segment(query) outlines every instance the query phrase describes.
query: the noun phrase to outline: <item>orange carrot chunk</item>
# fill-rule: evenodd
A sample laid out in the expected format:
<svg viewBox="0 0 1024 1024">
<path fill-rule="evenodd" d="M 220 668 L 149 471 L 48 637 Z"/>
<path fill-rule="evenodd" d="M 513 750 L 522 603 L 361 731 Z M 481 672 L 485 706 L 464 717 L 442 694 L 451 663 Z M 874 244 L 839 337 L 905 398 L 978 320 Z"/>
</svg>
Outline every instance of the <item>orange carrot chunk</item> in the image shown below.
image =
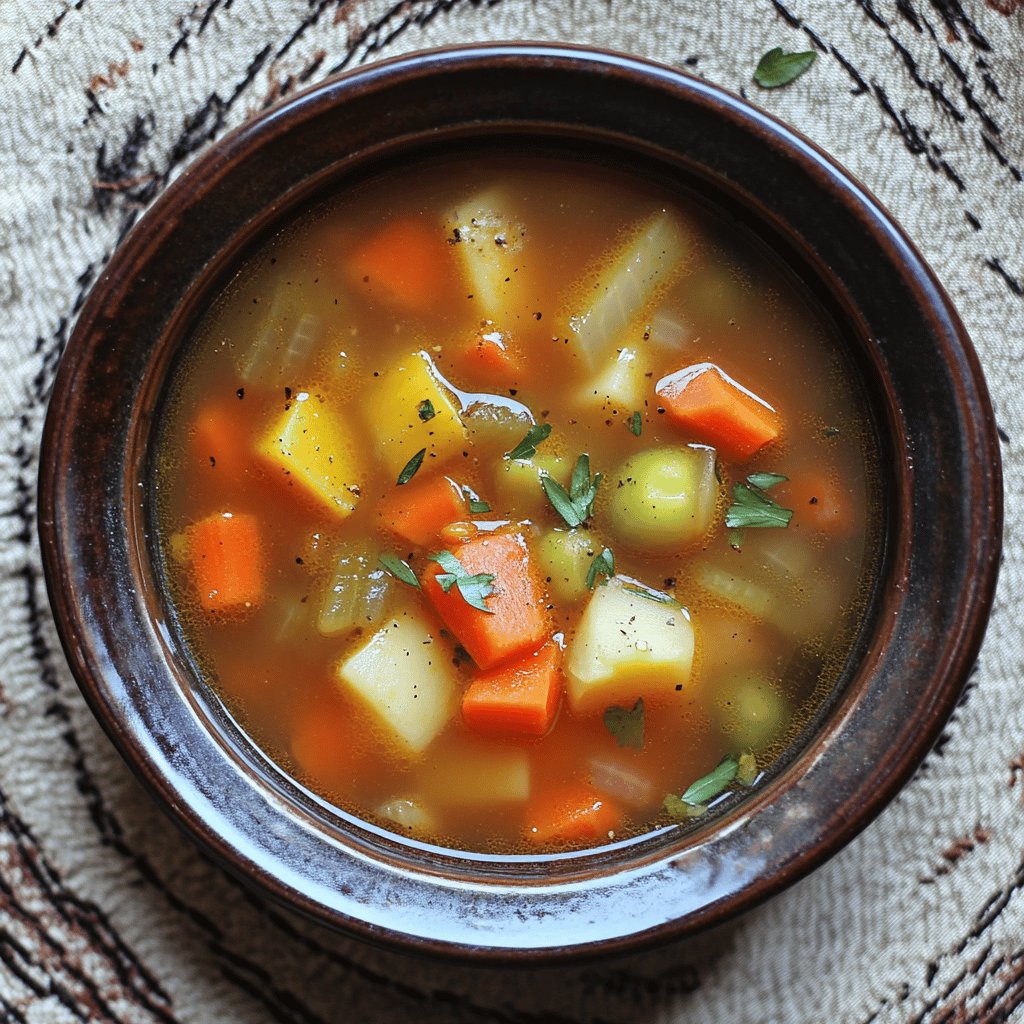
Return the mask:
<svg viewBox="0 0 1024 1024">
<path fill-rule="evenodd" d="M 290 746 L 293 757 L 304 776 L 332 790 L 344 787 L 346 783 L 351 784 L 358 773 L 361 751 L 352 744 L 353 716 L 350 708 L 346 708 L 339 700 L 321 699 L 311 700 L 299 710 L 291 726 Z"/>
<path fill-rule="evenodd" d="M 215 513 L 196 523 L 187 530 L 190 562 L 201 606 L 208 612 L 232 612 L 257 607 L 263 599 L 265 576 L 261 534 L 256 518 L 251 514 Z"/>
<path fill-rule="evenodd" d="M 837 537 L 851 535 L 857 524 L 857 518 L 853 511 L 853 503 L 836 480 L 822 472 L 801 473 L 778 485 L 779 502 L 794 510 L 794 525 L 823 531 Z"/>
<path fill-rule="evenodd" d="M 712 445 L 726 459 L 744 461 L 779 437 L 780 429 L 780 416 L 771 406 L 729 376 L 714 363 L 702 363 L 687 367 L 661 379 L 656 386 L 656 391 L 670 421 L 692 435 L 694 439 Z"/>
<path fill-rule="evenodd" d="M 391 222 L 357 252 L 348 267 L 349 276 L 354 284 L 382 290 L 388 297 L 414 310 L 428 309 L 436 302 L 444 281 L 444 264 L 448 246 L 441 232 L 421 220 L 407 218 Z"/>
<path fill-rule="evenodd" d="M 432 562 L 422 577 L 423 591 L 444 623 L 481 669 L 486 670 L 538 648 L 549 634 L 550 622 L 539 577 L 533 566 L 525 539 L 521 533 L 482 533 L 451 550 L 469 575 L 491 574 L 493 591 L 484 601 L 489 610 L 485 612 L 468 604 L 455 585 L 446 594 L 435 578 L 446 570 Z"/>
<path fill-rule="evenodd" d="M 561 679 L 559 669 L 562 649 L 550 640 L 539 650 L 522 659 L 490 671 L 477 674 L 464 695 L 462 703 L 462 716 L 469 729 L 483 733 L 511 733 L 541 736 L 547 733 L 554 721 L 561 694 Z"/>
<path fill-rule="evenodd" d="M 240 474 L 251 460 L 246 421 L 239 414 L 240 401 L 232 396 L 231 400 L 210 402 L 199 411 L 194 422 L 191 442 L 193 451 L 201 468 L 212 470 L 219 477 L 234 477 Z"/>
<path fill-rule="evenodd" d="M 413 480 L 396 492 L 382 511 L 383 522 L 387 528 L 402 538 L 420 546 L 428 546 L 435 542 L 444 527 L 466 517 L 467 507 L 463 492 L 459 485 L 449 477 L 439 476 Z"/>
<path fill-rule="evenodd" d="M 465 346 L 456 350 L 455 363 L 456 370 L 464 374 L 473 382 L 485 382 L 502 385 L 515 384 L 520 379 L 521 367 L 518 359 L 510 348 L 508 336 L 497 330 L 489 330 L 476 336 Z"/>
<path fill-rule="evenodd" d="M 591 840 L 605 842 L 622 823 L 622 813 L 616 805 L 590 786 L 577 783 L 564 786 L 553 792 L 547 792 L 533 802 L 527 812 L 525 835 L 528 841 L 541 845 L 555 842 L 576 844 Z"/>
</svg>

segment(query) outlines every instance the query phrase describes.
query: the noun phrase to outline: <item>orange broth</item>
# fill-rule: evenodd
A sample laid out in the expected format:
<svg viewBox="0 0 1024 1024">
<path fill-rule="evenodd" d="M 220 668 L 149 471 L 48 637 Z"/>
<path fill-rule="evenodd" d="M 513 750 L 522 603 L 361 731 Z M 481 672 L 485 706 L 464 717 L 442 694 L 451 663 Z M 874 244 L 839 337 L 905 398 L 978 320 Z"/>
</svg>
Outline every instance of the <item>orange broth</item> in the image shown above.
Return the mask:
<svg viewBox="0 0 1024 1024">
<path fill-rule="evenodd" d="M 831 692 L 850 651 L 878 556 L 878 525 L 871 513 L 876 452 L 857 384 L 830 324 L 769 251 L 690 197 L 594 163 L 483 155 L 391 171 L 316 206 L 266 243 L 244 264 L 206 315 L 173 383 L 157 461 L 160 538 L 173 606 L 196 662 L 257 744 L 280 766 L 328 802 L 401 834 L 456 849 L 499 853 L 552 852 L 624 838 L 676 820 L 700 820 L 702 807 L 759 781 Z M 463 647 L 495 648 L 458 581 L 445 596 L 453 618 L 442 623 L 426 591 L 439 567 L 427 556 L 489 533 L 482 558 L 507 534 L 528 553 L 509 560 L 477 592 L 484 605 L 517 600 L 512 646 L 537 626 L 555 643 L 554 722 L 543 736 L 519 730 L 545 728 L 544 707 L 463 715 L 460 702 L 480 672 Z M 680 427 L 657 389 L 662 378 L 710 361 L 742 388 L 770 407 L 780 435 L 745 459 L 708 455 L 702 426 Z M 612 508 L 640 483 L 619 467 L 630 457 L 683 449 L 682 463 L 716 467 L 700 492 L 713 510 L 706 530 L 673 545 L 677 522 L 653 504 Z M 648 606 L 693 637 L 693 661 L 651 640 L 674 666 L 643 680 L 647 640 L 614 649 L 614 617 L 595 626 L 611 647 L 590 690 L 568 679 L 592 652 L 580 634 L 583 612 L 599 593 L 625 615 Z M 396 730 L 373 673 L 354 686 L 356 655 L 391 635 L 430 651 L 402 650 L 419 668 L 398 702 L 417 711 Z M 544 558 L 569 530 L 540 481 L 543 469 L 565 488 L 581 453 L 601 479 L 579 545 L 561 561 Z M 760 490 L 793 517 L 787 525 L 730 530 L 723 524 L 737 485 L 758 472 L 787 477 Z M 663 805 L 728 758 L 745 754 L 740 775 L 673 819 Z M 434 539 L 415 544 L 387 526 L 429 483 L 445 476 L 464 491 L 434 491 L 415 517 Z M 355 611 L 324 636 L 322 612 L 342 557 Z M 512 465 L 508 455 L 527 434 L 531 418 L 552 428 L 531 462 Z M 382 567 L 380 554 L 404 560 L 423 585 L 417 590 Z M 305 439 L 314 412 L 334 425 L 303 455 Z M 230 513 L 224 541 L 203 535 L 196 524 Z M 606 547 L 613 553 L 616 582 L 588 570 Z M 436 532 L 447 502 L 462 508 L 455 527 Z M 422 446 L 424 460 L 406 485 L 397 476 Z M 535 642 L 490 670 L 531 659 Z M 434 383 L 414 393 L 403 383 L 411 372 Z M 620 725 L 643 718 L 642 745 Z"/>
</svg>

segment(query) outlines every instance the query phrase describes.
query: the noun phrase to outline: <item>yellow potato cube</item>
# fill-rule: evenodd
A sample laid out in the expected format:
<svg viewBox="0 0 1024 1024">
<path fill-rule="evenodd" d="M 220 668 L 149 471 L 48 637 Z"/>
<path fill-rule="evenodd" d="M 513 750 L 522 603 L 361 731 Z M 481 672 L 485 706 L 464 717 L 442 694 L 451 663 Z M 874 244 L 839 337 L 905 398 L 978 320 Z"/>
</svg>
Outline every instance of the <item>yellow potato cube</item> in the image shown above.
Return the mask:
<svg viewBox="0 0 1024 1024">
<path fill-rule="evenodd" d="M 677 686 L 686 684 L 691 674 L 694 649 L 694 634 L 688 612 L 674 601 L 666 603 L 641 595 L 642 585 L 623 577 L 616 577 L 596 587 L 567 652 L 566 665 L 569 704 L 576 714 L 600 714 L 611 705 L 631 706 L 640 697 L 650 701 L 671 699 Z"/>
<path fill-rule="evenodd" d="M 379 455 L 388 472 L 396 477 L 417 451 L 426 448 L 428 459 L 443 460 L 460 454 L 465 449 L 468 433 L 461 419 L 459 404 L 435 369 L 427 352 L 419 351 L 402 358 L 381 374 L 367 391 L 367 417 L 376 434 Z M 423 403 L 429 402 L 434 414 L 425 420 L 420 414 L 428 409 Z"/>
<path fill-rule="evenodd" d="M 365 704 L 406 755 L 418 755 L 432 742 L 456 712 L 456 679 L 452 663 L 452 651 L 417 611 L 407 610 L 391 619 L 352 655 L 339 665 L 337 672 L 340 685 L 354 692 Z"/>
<path fill-rule="evenodd" d="M 301 391 L 291 400 L 289 408 L 275 421 L 258 446 L 258 452 L 274 466 L 280 469 L 340 518 L 346 518 L 356 507 L 362 474 L 354 439 L 345 424 L 327 402 L 320 397 Z"/>
</svg>

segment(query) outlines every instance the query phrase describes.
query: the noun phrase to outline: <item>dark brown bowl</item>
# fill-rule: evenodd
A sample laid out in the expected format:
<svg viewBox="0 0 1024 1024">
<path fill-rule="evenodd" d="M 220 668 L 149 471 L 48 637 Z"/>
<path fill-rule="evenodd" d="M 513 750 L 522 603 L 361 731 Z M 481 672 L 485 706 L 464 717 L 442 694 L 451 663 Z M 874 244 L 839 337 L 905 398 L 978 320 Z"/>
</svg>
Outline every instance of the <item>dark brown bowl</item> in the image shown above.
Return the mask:
<svg viewBox="0 0 1024 1024">
<path fill-rule="evenodd" d="M 40 487 L 40 534 L 51 600 L 70 665 L 91 707 L 128 763 L 180 825 L 245 880 L 322 922 L 392 946 L 490 961 L 530 961 L 624 950 L 704 928 L 763 900 L 812 870 L 862 830 L 905 783 L 940 733 L 974 663 L 991 606 L 1001 541 L 1001 475 L 994 420 L 976 355 L 950 302 L 912 244 L 870 193 L 806 139 L 740 99 L 671 69 L 622 56 L 557 46 L 507 45 L 432 52 L 373 66 L 298 95 L 223 139 L 172 184 L 120 247 L 84 307 L 56 380 L 45 430 Z M 547 147 L 561 153 L 592 151 L 697 189 L 773 247 L 838 323 L 869 400 L 883 456 L 885 542 L 881 569 L 858 641 L 835 695 L 768 782 L 697 830 L 665 829 L 596 851 L 536 858 L 463 855 L 404 840 L 335 810 L 301 789 L 254 748 L 191 666 L 165 597 L 150 542 L 149 451 L 167 372 L 214 289 L 251 244 L 324 187 L 339 188 L 387 164 L 442 147 L 479 144 Z"/>
</svg>

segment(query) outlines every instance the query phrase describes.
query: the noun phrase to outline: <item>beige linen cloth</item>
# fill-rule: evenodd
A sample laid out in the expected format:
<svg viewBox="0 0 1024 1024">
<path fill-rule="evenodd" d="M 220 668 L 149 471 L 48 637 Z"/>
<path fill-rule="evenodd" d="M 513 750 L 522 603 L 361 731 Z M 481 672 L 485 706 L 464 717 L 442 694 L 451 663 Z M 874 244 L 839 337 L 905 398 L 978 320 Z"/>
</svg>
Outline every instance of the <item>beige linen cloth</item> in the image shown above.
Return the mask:
<svg viewBox="0 0 1024 1024">
<path fill-rule="evenodd" d="M 1021 472 L 1024 435 L 1024 13 L 1018 0 L 640 0 L 409 0 L 0 0 L 0 984 L 0 1020 L 36 1024 L 90 1021 L 240 1024 L 349 1021 L 440 1022 L 912 1022 L 1024 1020 L 1024 712 L 1020 610 L 1024 587 Z M 937 748 L 898 798 L 858 839 L 817 872 L 755 912 L 690 942 L 611 963 L 524 973 L 411 960 L 327 933 L 270 904 L 223 874 L 187 842 L 142 792 L 89 713 L 65 665 L 48 611 L 34 532 L 37 453 L 47 390 L 84 294 L 131 223 L 157 193 L 215 139 L 280 96 L 335 71 L 411 50 L 462 41 L 518 38 L 564 40 L 620 49 L 676 65 L 747 97 L 802 130 L 862 179 L 908 229 L 955 301 L 980 352 L 1002 430 L 1007 490 L 1006 556 L 992 624 L 970 687 Z M 750 82 L 759 55 L 774 46 L 819 52 L 812 70 L 788 88 L 768 92 Z"/>
</svg>

